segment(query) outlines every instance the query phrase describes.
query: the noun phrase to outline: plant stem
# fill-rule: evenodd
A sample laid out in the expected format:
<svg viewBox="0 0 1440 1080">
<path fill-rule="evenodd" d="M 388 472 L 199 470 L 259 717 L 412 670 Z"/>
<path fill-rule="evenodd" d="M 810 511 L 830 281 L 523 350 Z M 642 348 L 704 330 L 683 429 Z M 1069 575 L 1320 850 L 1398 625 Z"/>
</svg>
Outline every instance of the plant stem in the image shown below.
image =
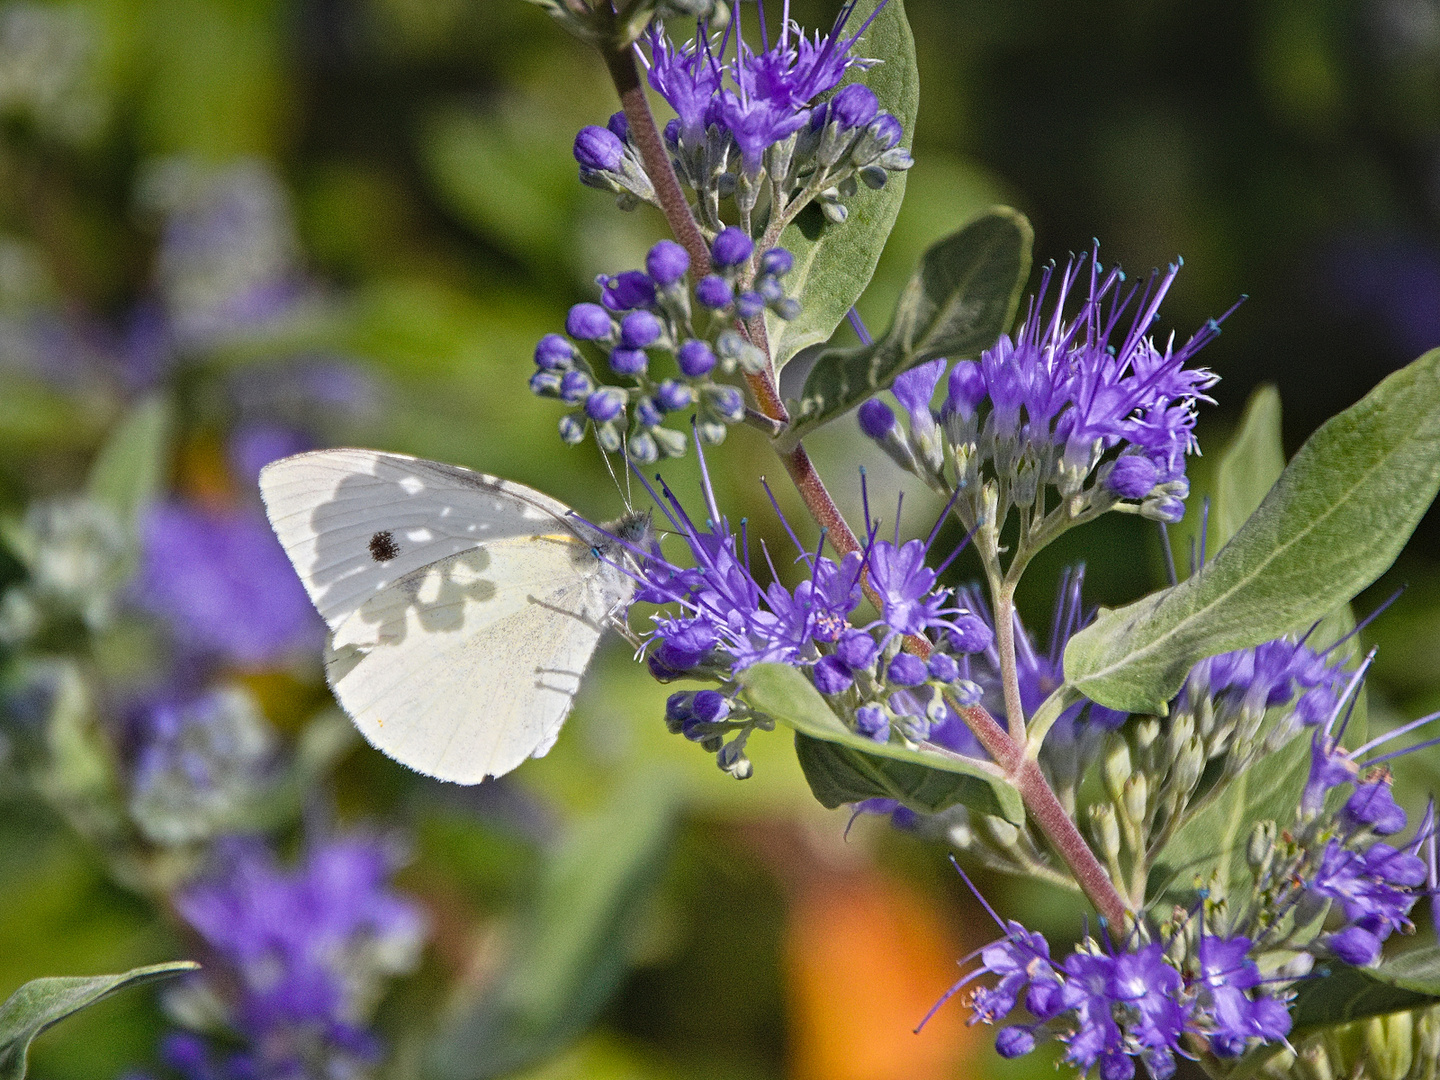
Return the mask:
<svg viewBox="0 0 1440 1080">
<path fill-rule="evenodd" d="M 1014 654 L 1013 617 L 1014 581 L 1005 580 L 994 592 L 1007 710 L 1017 735 L 1008 734 L 982 706 L 960 707 L 957 711 L 1018 790 L 1027 809 L 1097 911 L 1121 927 L 1128 909 L 1105 871 L 1047 783 L 1036 761 L 1027 759 L 1023 712 L 1020 706 Z M 709 249 L 675 173 L 644 92 L 632 48 L 607 45 L 601 48 L 634 139 L 671 230 L 690 256 L 692 273 L 697 277 L 710 273 Z M 807 508 L 840 555 L 861 551 L 861 544 L 839 510 L 800 443 L 778 454 Z M 745 376 L 760 412 L 771 421 L 787 424 L 789 418 L 770 371 Z M 908 635 L 904 647 L 923 658 L 932 651 L 928 640 Z M 770 356 L 761 318 L 750 327 L 753 342 Z M 867 597 L 879 608 L 881 600 L 866 578 L 863 584 Z"/>
<path fill-rule="evenodd" d="M 998 582 L 991 576 L 992 603 L 994 608 L 996 642 L 1010 738 L 1016 742 L 1023 751 L 1027 744 L 1026 726 L 1019 686 L 1015 642 L 1014 617 L 1015 581 L 1008 575 Z"/>
<path fill-rule="evenodd" d="M 1079 887 L 1098 912 L 1118 927 L 1124 927 L 1129 908 L 1104 868 L 1047 782 L 1037 762 L 1026 757 L 1024 743 L 1017 743 L 982 706 L 955 706 L 951 704 L 1019 792 L 1027 811 L 1057 854 L 1069 869 Z"/>
<path fill-rule="evenodd" d="M 690 256 L 692 273 L 697 279 L 710 273 L 709 248 L 682 190 L 645 95 L 632 47 L 606 44 L 601 49 L 627 119 L 630 134 L 636 145 L 671 230 Z"/>
</svg>

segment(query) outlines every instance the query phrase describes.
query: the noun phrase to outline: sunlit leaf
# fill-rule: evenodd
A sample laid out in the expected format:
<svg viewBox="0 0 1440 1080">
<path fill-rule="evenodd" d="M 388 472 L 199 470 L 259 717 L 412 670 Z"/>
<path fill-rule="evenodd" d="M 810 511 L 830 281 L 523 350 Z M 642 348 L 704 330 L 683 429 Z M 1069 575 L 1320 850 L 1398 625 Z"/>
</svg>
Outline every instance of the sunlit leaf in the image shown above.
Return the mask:
<svg viewBox="0 0 1440 1080">
<path fill-rule="evenodd" d="M 121 989 L 199 969 L 199 965 L 190 961 L 177 961 L 137 968 L 122 974 L 85 977 L 53 977 L 37 979 L 24 984 L 0 1006 L 0 1080 L 20 1080 L 25 1076 L 29 1048 L 34 1038 L 51 1025 Z"/>
<path fill-rule="evenodd" d="M 795 256 L 795 265 L 785 280 L 787 291 L 802 298 L 801 316 L 788 323 L 767 316 L 767 325 L 773 356 L 781 367 L 802 348 L 827 341 L 869 283 L 903 200 L 907 175 L 891 172 L 884 187 L 875 192 L 865 187 L 845 202 L 850 214 L 842 224 L 827 223 L 814 204 L 782 232 L 779 244 Z M 890 0 L 856 47 L 858 54 L 883 62 L 863 72 L 863 81 L 875 94 L 882 110 L 896 116 L 905 131 L 900 145 L 909 149 L 918 109 L 919 92 L 914 43 L 902 0 Z M 859 27 L 876 7 L 878 0 L 861 0 L 850 16 L 849 27 Z M 852 69 L 841 85 L 861 80 L 862 74 Z"/>
<path fill-rule="evenodd" d="M 1376 579 L 1392 563 L 1440 487 L 1440 350 L 1434 350 L 1387 378 L 1363 400 L 1327 422 L 1304 445 L 1257 510 L 1202 572 L 1177 585 L 1120 609 L 1103 611 L 1093 624 L 1070 639 L 1063 666 L 1072 684 L 1100 704 L 1133 712 L 1160 713 L 1179 688 L 1192 665 L 1204 657 L 1258 644 L 1327 615 Z"/>
</svg>

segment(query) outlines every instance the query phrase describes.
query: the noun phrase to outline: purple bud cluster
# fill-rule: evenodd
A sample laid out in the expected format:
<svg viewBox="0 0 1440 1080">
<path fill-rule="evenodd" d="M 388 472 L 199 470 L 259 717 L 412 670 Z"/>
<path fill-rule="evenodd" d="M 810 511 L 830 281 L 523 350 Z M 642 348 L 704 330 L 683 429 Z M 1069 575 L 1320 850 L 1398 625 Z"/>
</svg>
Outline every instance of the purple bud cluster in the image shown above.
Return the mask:
<svg viewBox="0 0 1440 1080">
<path fill-rule="evenodd" d="M 896 379 L 892 392 L 909 417 L 908 433 L 887 403 L 875 398 L 860 407 L 860 428 L 903 466 L 940 488 L 976 491 L 990 478 L 1003 484 L 1011 505 L 1029 513 L 1045 513 L 1047 489 L 1053 487 L 1074 514 L 1118 506 L 1164 522 L 1179 521 L 1189 489 L 1184 457 L 1195 450 L 1196 409 L 1218 377 L 1207 369 L 1185 366 L 1219 330 L 1219 320 L 1212 320 L 1178 349 L 1169 341 L 1161 349 L 1148 334 L 1180 265 L 1128 289 L 1118 267 L 1103 272 L 1096 253 L 1071 261 L 1060 275 L 1053 306 L 1045 302 L 1055 272 L 1049 267 L 1016 335 L 1003 337 L 976 360 L 961 360 L 950 366 L 942 359 L 917 366 Z M 1067 321 L 1063 314 L 1078 286 L 1088 279 L 1076 313 Z M 946 395 L 938 411 L 930 403 L 943 376 Z M 1126 329 L 1121 319 L 1133 305 L 1134 313 Z"/>
<path fill-rule="evenodd" d="M 767 585 L 753 571 L 745 531 L 735 535 L 716 506 L 701 460 L 708 516 L 704 528 L 696 524 L 667 486 L 656 499 L 676 533 L 685 539 L 694 565 L 680 568 L 654 549 L 642 558 L 635 601 L 663 606 L 646 641 L 649 668 L 660 682 L 681 678 L 714 680 L 722 690 L 673 694 L 667 708 L 668 727 L 718 754 L 722 768 L 748 776 L 748 763 L 735 758 L 752 728 L 769 724 L 733 698 L 738 674 L 758 663 L 781 663 L 801 669 L 851 729 L 877 742 L 924 742 L 936 726 L 959 722 L 953 704 L 973 701 L 980 691 L 961 676 L 965 652 L 988 648 L 992 635 L 982 619 L 955 602 L 954 591 L 937 586 L 937 571 L 924 564 L 931 541 L 884 541 L 869 533 L 864 549 L 833 558 L 820 549 L 806 550 L 790 532 L 808 575 L 792 589 L 779 581 L 766 551 Z M 861 578 L 866 572 L 880 602 L 880 618 L 862 626 L 851 621 L 862 597 Z M 927 660 L 901 649 L 908 635 L 924 636 L 933 648 Z"/>
<path fill-rule="evenodd" d="M 794 264 L 789 252 L 776 247 L 753 259 L 755 245 L 743 231 L 728 227 L 717 235 L 712 248 L 713 272 L 691 285 L 689 256 L 679 244 L 663 239 L 647 253 L 646 269 L 599 277 L 600 302 L 577 303 L 569 310 L 564 334 L 548 333 L 536 346 L 530 389 L 539 396 L 557 399 L 573 408 L 558 421 L 562 440 L 578 445 L 592 429 L 600 446 L 609 453 L 624 451 L 636 465 L 685 454 L 687 438 L 668 422 L 677 414 L 693 418 L 702 440 L 713 445 L 723 440 L 728 426 L 745 418 L 744 397 L 738 387 L 717 381 L 715 375 L 763 369 L 766 356 L 735 326 L 768 311 L 785 320 L 799 314 L 798 301 L 786 295 L 781 281 Z M 656 374 L 651 368 L 657 353 L 673 356 L 674 374 Z"/>
<path fill-rule="evenodd" d="M 883 5 L 852 36 L 844 33 L 855 3 L 846 3 L 829 34 L 810 37 L 788 19 L 773 45 L 762 17 L 762 50 L 754 52 L 741 36 L 739 13 L 723 35 L 710 36 L 704 22 L 698 25 L 695 39 L 677 47 L 657 22 L 646 33 L 642 55 L 650 84 L 677 113 L 663 131 L 679 176 L 695 192 L 703 224 L 719 230 L 721 200 L 732 196 L 746 221 L 760 196 L 767 193 L 778 202 L 771 212 L 788 219 L 817 197 L 828 219 L 838 222 L 846 218 L 845 200 L 863 185 L 882 188 L 891 172 L 909 169 L 913 159 L 900 144 L 904 133 L 900 121 L 882 110 L 874 92 L 858 81 L 836 90 L 848 70 L 862 71 L 874 63 L 850 52 Z"/>
</svg>

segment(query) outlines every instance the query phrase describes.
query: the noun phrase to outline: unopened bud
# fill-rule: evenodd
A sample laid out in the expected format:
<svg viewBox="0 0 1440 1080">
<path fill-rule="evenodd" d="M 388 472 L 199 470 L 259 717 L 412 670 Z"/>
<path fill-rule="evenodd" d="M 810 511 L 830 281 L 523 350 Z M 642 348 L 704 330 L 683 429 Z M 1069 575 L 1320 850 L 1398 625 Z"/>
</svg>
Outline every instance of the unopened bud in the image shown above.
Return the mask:
<svg viewBox="0 0 1440 1080">
<path fill-rule="evenodd" d="M 1273 858 L 1277 833 L 1276 823 L 1271 820 L 1263 820 L 1255 823 L 1247 843 L 1246 857 L 1249 865 L 1257 878 L 1264 877 Z"/>
<path fill-rule="evenodd" d="M 1117 803 L 1122 801 L 1124 787 L 1133 772 L 1129 746 L 1125 738 L 1117 732 L 1112 732 L 1107 738 L 1103 760 L 1103 774 L 1106 790 L 1111 800 Z"/>
<path fill-rule="evenodd" d="M 1380 1080 L 1404 1080 L 1410 1071 L 1413 1060 L 1414 1019 L 1411 1012 L 1397 1012 L 1365 1020 L 1365 1051 L 1364 1074 Z"/>
<path fill-rule="evenodd" d="M 1118 862 L 1121 844 L 1120 832 L 1113 808 L 1107 804 L 1100 803 L 1089 806 L 1090 826 L 1097 845 L 1108 862 Z"/>
<path fill-rule="evenodd" d="M 1143 773 L 1134 773 L 1125 783 L 1121 805 L 1128 820 L 1143 837 L 1149 798 L 1149 786 L 1147 778 Z"/>
<path fill-rule="evenodd" d="M 981 817 L 981 823 L 990 841 L 1002 850 L 1012 850 L 1018 846 L 1019 836 L 1019 830 L 1015 825 L 999 817 L 988 815 Z"/>
</svg>

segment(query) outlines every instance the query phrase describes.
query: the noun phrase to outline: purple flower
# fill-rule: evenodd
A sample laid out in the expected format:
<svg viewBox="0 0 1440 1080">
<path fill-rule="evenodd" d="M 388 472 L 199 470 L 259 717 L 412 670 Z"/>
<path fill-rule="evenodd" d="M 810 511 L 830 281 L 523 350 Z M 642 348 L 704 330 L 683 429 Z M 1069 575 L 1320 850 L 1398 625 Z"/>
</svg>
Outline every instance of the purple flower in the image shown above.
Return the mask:
<svg viewBox="0 0 1440 1080">
<path fill-rule="evenodd" d="M 863 84 L 855 83 L 841 89 L 829 102 L 829 117 L 843 128 L 851 129 L 866 126 L 875 117 L 879 109 L 879 103 L 873 92 Z"/>
<path fill-rule="evenodd" d="M 227 662 L 255 668 L 277 663 L 293 652 L 317 647 L 323 627 L 278 541 L 261 516 L 241 511 L 215 511 L 176 501 L 155 505 L 142 524 L 142 563 L 136 599 L 145 608 L 168 619 L 180 643 L 193 650 L 214 653 Z"/>
<path fill-rule="evenodd" d="M 707 116 L 714 96 L 721 86 L 724 78 L 724 69 L 711 53 L 702 35 L 682 46 L 676 47 L 665 34 L 658 20 L 650 26 L 644 39 L 649 51 L 647 76 L 652 88 L 664 97 L 677 114 L 680 140 L 692 146 L 701 144 L 704 140 Z"/>
<path fill-rule="evenodd" d="M 851 48 L 873 19 L 875 13 L 850 37 L 843 34 L 854 5 L 853 1 L 842 8 L 830 33 L 809 38 L 787 19 L 779 38 L 772 46 L 762 20 L 762 50 L 757 53 L 745 43 L 740 32 L 738 9 L 734 27 L 719 44 L 722 55 L 729 40 L 735 40 L 735 58 L 726 64 L 713 54 L 702 30 L 694 41 L 677 48 L 656 25 L 645 36 L 649 81 L 678 114 L 677 140 L 690 150 L 703 145 L 707 127 L 717 124 L 729 132 L 741 150 L 743 167 L 751 177 L 759 173 L 766 149 L 807 125 L 817 98 L 836 87 L 848 68 L 867 66 L 869 62 L 850 55 Z M 843 103 L 851 114 L 863 113 L 863 104 L 853 93 Z M 728 74 L 734 89 L 724 85 Z"/>
</svg>

